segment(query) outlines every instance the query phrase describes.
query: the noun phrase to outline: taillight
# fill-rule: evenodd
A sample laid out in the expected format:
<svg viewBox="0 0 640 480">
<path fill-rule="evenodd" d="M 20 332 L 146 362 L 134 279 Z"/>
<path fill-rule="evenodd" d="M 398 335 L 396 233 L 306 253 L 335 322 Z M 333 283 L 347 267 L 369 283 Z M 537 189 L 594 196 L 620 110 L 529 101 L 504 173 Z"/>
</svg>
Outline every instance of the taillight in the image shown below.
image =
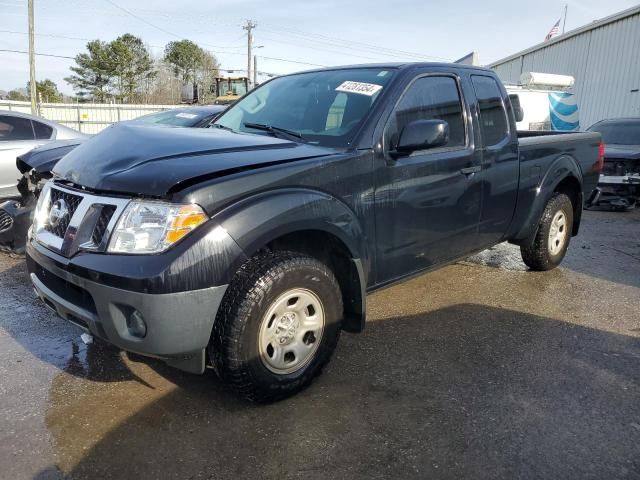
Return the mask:
<svg viewBox="0 0 640 480">
<path fill-rule="evenodd" d="M 592 169 L 594 172 L 601 173 L 604 167 L 604 163 L 605 149 L 604 143 L 601 141 L 599 145 L 599 149 L 598 160 L 593 164 Z"/>
</svg>

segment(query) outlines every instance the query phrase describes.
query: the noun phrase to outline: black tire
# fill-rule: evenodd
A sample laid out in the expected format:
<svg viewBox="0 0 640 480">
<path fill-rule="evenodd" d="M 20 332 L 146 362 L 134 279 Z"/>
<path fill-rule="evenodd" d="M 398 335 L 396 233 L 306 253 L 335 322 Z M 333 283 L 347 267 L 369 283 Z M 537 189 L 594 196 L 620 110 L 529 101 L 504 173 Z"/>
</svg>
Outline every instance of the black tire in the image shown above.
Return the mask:
<svg viewBox="0 0 640 480">
<path fill-rule="evenodd" d="M 571 200 L 567 195 L 559 193 L 555 193 L 546 205 L 535 233 L 532 241 L 527 242 L 527 246 L 521 246 L 521 255 L 524 262 L 530 269 L 537 271 L 545 271 L 550 270 L 558 266 L 562 261 L 565 255 L 569 245 L 572 233 L 573 217 L 573 206 Z M 561 209 L 566 217 L 566 234 L 564 242 L 561 248 L 556 254 L 552 254 L 549 248 L 549 237 L 553 218 Z"/>
<path fill-rule="evenodd" d="M 291 396 L 308 386 L 329 361 L 339 339 L 343 312 L 341 292 L 336 278 L 328 267 L 316 259 L 300 253 L 284 251 L 261 253 L 252 258 L 240 268 L 227 290 L 216 318 L 209 347 L 209 355 L 215 369 L 222 380 L 243 397 L 258 403 L 268 403 Z M 325 318 L 321 339 L 313 355 L 304 366 L 292 373 L 274 373 L 266 367 L 259 353 L 259 333 L 263 318 L 274 301 L 285 292 L 295 288 L 301 288 L 313 292 L 321 302 Z"/>
</svg>

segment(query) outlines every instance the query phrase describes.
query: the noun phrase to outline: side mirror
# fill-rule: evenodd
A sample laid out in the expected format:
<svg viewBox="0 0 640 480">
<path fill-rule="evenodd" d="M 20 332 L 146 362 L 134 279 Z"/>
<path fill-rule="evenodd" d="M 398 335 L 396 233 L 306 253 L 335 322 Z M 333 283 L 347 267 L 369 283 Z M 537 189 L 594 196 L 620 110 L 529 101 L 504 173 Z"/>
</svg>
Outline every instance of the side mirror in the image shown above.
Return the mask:
<svg viewBox="0 0 640 480">
<path fill-rule="evenodd" d="M 515 94 L 510 94 L 509 97 L 513 110 L 516 122 L 521 122 L 524 118 L 524 112 L 521 105 L 519 95 Z"/>
<path fill-rule="evenodd" d="M 411 122 L 404 127 L 400 133 L 397 145 L 395 151 L 396 156 L 399 154 L 408 154 L 414 151 L 428 149 L 446 145 L 449 141 L 449 127 L 447 121 L 436 119 L 431 120 L 416 120 Z"/>
</svg>

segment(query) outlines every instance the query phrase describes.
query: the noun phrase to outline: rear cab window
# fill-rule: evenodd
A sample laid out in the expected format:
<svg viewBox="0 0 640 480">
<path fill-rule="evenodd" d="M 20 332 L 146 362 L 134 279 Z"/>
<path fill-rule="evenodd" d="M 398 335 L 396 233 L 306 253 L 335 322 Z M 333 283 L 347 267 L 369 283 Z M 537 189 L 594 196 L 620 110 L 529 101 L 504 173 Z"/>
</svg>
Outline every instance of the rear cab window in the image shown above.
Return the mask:
<svg viewBox="0 0 640 480">
<path fill-rule="evenodd" d="M 480 129 L 483 143 L 485 147 L 489 147 L 497 145 L 509 138 L 509 123 L 503 100 L 501 91 L 497 82 L 493 77 L 481 75 L 472 75 L 471 79 L 478 102 Z"/>
</svg>

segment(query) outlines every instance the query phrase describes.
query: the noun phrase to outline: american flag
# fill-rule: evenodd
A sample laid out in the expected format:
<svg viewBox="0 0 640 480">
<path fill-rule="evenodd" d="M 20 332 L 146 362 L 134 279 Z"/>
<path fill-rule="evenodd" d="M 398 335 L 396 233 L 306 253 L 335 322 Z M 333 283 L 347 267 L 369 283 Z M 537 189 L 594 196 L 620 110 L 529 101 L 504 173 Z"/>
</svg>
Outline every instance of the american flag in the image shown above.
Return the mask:
<svg viewBox="0 0 640 480">
<path fill-rule="evenodd" d="M 550 39 L 555 36 L 558 35 L 559 31 L 559 27 L 561 19 L 561 17 L 554 25 L 547 35 L 546 34 L 545 41 L 551 40 Z"/>
</svg>

